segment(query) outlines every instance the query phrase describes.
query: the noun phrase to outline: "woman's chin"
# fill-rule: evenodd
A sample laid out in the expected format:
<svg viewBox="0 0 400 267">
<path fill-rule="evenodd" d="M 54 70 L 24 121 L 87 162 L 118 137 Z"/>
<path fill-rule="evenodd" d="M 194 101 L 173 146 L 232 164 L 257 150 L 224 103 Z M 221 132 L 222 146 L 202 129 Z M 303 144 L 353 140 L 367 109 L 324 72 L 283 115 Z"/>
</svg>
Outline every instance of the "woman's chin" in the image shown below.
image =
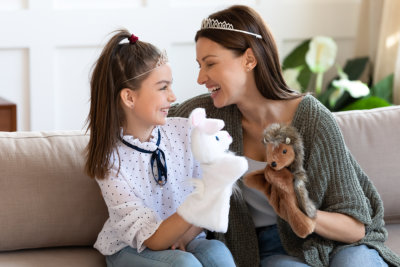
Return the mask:
<svg viewBox="0 0 400 267">
<path fill-rule="evenodd" d="M 225 106 L 224 102 L 217 99 L 213 99 L 213 103 L 216 108 L 221 108 Z"/>
</svg>

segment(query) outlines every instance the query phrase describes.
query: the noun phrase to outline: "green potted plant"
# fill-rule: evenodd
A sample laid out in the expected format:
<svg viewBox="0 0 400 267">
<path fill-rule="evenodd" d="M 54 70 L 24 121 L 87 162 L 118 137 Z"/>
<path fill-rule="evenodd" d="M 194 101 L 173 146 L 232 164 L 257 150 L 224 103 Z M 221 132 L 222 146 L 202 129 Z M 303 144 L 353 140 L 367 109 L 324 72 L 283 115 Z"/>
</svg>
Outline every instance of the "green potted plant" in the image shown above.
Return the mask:
<svg viewBox="0 0 400 267">
<path fill-rule="evenodd" d="M 299 45 L 284 58 L 283 65 L 283 74 L 286 81 L 291 88 L 303 92 L 312 92 L 329 110 L 334 111 L 357 109 L 369 109 L 378 107 L 389 106 L 392 102 L 393 74 L 386 77 L 377 83 L 373 85 L 371 75 L 368 75 L 368 81 L 365 83 L 359 80 L 368 67 L 369 61 L 369 57 L 363 57 L 352 59 L 347 61 L 343 69 L 337 65 L 337 76 L 323 88 L 323 77 L 326 72 L 335 65 L 337 50 L 337 46 L 335 42 L 332 38 L 324 36 L 317 36 L 306 40 Z"/>
</svg>

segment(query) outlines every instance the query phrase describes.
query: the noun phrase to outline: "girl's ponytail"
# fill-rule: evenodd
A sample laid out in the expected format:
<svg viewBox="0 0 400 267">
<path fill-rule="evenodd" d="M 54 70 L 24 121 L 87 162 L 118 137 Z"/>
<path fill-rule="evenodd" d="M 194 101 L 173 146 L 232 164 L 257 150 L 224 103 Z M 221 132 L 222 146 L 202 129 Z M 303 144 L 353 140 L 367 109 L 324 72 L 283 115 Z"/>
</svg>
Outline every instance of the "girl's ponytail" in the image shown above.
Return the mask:
<svg viewBox="0 0 400 267">
<path fill-rule="evenodd" d="M 150 44 L 136 40 L 128 31 L 123 29 L 116 31 L 116 34 L 108 41 L 95 65 L 91 76 L 90 85 L 91 89 L 90 108 L 89 114 L 87 118 L 87 129 L 90 135 L 90 139 L 86 149 L 86 159 L 85 172 L 92 178 L 104 179 L 108 173 L 112 163 L 111 159 L 113 151 L 120 137 L 120 129 L 124 124 L 125 117 L 120 102 L 120 91 L 124 88 L 135 90 L 139 89 L 142 82 L 148 75 L 144 75 L 137 79 L 130 80 L 128 79 L 151 68 L 160 53 L 156 47 Z"/>
</svg>

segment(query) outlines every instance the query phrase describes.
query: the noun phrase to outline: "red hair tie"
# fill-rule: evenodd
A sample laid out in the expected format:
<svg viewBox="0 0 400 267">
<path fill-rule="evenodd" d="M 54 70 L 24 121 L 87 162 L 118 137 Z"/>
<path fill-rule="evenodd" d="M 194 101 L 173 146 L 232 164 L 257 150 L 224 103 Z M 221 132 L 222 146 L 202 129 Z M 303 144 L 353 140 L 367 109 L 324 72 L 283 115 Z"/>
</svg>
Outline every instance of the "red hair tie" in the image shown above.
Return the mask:
<svg viewBox="0 0 400 267">
<path fill-rule="evenodd" d="M 128 38 L 128 39 L 130 43 L 131 44 L 135 44 L 137 42 L 139 38 L 133 34 Z"/>
</svg>

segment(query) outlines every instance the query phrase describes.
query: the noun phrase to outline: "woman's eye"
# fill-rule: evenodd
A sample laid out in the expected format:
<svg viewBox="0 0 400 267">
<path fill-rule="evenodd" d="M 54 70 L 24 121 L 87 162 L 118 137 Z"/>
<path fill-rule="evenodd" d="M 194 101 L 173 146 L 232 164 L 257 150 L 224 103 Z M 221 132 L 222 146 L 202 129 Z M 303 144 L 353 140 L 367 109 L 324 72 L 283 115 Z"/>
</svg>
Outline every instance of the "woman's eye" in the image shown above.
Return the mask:
<svg viewBox="0 0 400 267">
<path fill-rule="evenodd" d="M 287 152 L 287 150 L 285 149 L 281 152 L 284 154 L 288 153 Z"/>
<path fill-rule="evenodd" d="M 163 87 L 159 90 L 167 90 L 168 88 L 167 84 L 166 86 Z"/>
<path fill-rule="evenodd" d="M 215 136 L 216 140 L 219 141 L 219 140 L 218 136 Z"/>
</svg>

